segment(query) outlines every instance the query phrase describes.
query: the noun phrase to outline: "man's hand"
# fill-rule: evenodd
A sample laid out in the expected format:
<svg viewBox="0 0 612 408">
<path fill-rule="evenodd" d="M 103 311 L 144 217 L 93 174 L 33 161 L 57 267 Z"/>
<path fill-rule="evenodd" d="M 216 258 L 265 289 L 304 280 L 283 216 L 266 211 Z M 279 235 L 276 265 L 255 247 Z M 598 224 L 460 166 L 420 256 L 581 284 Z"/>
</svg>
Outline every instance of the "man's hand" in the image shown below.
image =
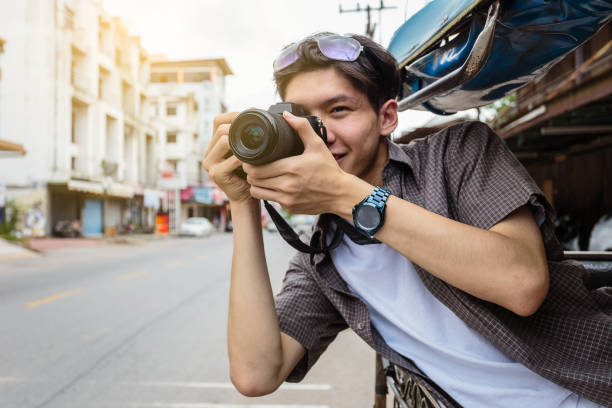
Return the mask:
<svg viewBox="0 0 612 408">
<path fill-rule="evenodd" d="M 244 202 L 250 199 L 249 188 L 250 187 L 246 181 L 232 172 L 242 164 L 230 151 L 229 140 L 229 130 L 231 123 L 238 114 L 236 111 L 223 114 L 217 115 L 214 119 L 213 137 L 205 152 L 205 159 L 203 162 L 203 166 L 208 172 L 210 176 L 215 182 L 225 193 L 231 202 Z"/>
<path fill-rule="evenodd" d="M 290 126 L 297 131 L 305 147 L 303 154 L 281 159 L 265 165 L 257 166 L 244 164 L 243 168 L 248 175 L 247 180 L 251 186 L 250 193 L 252 197 L 279 202 L 288 212 L 303 214 L 319 214 L 333 211 L 345 180 L 349 175 L 342 170 L 338 165 L 322 139 L 315 133 L 307 119 L 294 116 L 288 112 L 284 112 L 283 116 Z"/>
</svg>

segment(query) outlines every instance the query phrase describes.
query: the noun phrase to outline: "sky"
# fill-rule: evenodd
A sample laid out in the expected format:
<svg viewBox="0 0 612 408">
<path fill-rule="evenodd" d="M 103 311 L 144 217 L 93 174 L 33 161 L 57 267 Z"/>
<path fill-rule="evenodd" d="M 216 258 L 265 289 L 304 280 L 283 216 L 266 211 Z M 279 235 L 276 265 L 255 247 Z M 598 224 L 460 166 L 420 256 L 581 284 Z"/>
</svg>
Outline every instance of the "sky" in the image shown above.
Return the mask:
<svg viewBox="0 0 612 408">
<path fill-rule="evenodd" d="M 279 100 L 272 79 L 272 61 L 284 46 L 315 32 L 324 31 L 364 34 L 367 17 L 365 12 L 339 13 L 340 5 L 345 10 L 356 8 L 358 1 L 336 0 L 239 0 L 106 0 L 102 0 L 103 7 L 110 15 L 123 17 L 131 34 L 140 36 L 143 45 L 149 54 L 163 54 L 170 59 L 199 59 L 224 57 L 235 75 L 228 77 L 226 94 L 229 110 L 240 111 L 251 107 L 266 108 Z M 372 22 L 376 24 L 375 40 L 386 47 L 395 32 L 407 18 L 420 9 L 429 0 L 384 0 L 385 7 L 397 7 L 380 12 L 372 12 Z M 418 127 L 434 116 L 428 112 L 407 111 L 400 114 L 400 124 L 397 131 Z M 358 3 L 362 9 L 368 4 L 373 8 L 380 7 L 380 1 L 362 1 Z"/>
</svg>

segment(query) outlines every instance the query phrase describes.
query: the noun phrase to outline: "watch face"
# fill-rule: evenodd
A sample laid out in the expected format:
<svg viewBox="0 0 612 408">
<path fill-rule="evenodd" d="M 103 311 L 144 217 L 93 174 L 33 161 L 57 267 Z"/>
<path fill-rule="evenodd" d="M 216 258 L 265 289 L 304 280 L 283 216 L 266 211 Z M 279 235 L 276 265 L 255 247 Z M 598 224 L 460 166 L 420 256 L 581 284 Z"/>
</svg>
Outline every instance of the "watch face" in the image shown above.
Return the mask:
<svg viewBox="0 0 612 408">
<path fill-rule="evenodd" d="M 363 229 L 370 230 L 375 228 L 379 225 L 381 218 L 378 209 L 372 206 L 368 205 L 364 205 L 359 207 L 357 211 L 356 218 L 357 221 Z"/>
</svg>

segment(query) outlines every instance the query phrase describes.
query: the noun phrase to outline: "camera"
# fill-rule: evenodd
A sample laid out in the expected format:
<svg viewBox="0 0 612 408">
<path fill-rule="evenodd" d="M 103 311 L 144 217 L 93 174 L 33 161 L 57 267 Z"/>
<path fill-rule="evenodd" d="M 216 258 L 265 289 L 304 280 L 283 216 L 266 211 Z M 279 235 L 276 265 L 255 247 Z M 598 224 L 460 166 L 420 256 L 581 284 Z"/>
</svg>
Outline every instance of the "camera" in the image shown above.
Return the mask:
<svg viewBox="0 0 612 408">
<path fill-rule="evenodd" d="M 297 132 L 286 122 L 282 116 L 283 111 L 288 111 L 294 115 L 306 118 L 310 123 L 315 132 L 327 143 L 326 129 L 319 117 L 307 115 L 302 107 L 292 103 L 283 102 L 272 105 L 268 110 L 256 109 L 250 109 L 243 111 L 235 118 L 230 127 L 229 134 L 229 142 L 232 152 L 240 161 L 255 165 L 262 165 L 283 158 L 301 154 L 304 150 L 304 146 Z"/>
</svg>

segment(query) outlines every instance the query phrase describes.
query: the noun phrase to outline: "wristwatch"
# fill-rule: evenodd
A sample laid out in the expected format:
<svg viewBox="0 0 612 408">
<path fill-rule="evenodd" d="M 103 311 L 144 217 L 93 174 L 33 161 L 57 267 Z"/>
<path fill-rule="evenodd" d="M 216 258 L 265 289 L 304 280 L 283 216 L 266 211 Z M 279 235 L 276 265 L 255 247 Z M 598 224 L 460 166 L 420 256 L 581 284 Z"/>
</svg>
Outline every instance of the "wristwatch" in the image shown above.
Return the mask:
<svg viewBox="0 0 612 408">
<path fill-rule="evenodd" d="M 386 206 L 386 202 L 391 192 L 379 186 L 377 186 L 371 194 L 359 203 L 353 207 L 352 213 L 353 215 L 353 224 L 361 233 L 371 238 L 383 226 Z"/>
</svg>

